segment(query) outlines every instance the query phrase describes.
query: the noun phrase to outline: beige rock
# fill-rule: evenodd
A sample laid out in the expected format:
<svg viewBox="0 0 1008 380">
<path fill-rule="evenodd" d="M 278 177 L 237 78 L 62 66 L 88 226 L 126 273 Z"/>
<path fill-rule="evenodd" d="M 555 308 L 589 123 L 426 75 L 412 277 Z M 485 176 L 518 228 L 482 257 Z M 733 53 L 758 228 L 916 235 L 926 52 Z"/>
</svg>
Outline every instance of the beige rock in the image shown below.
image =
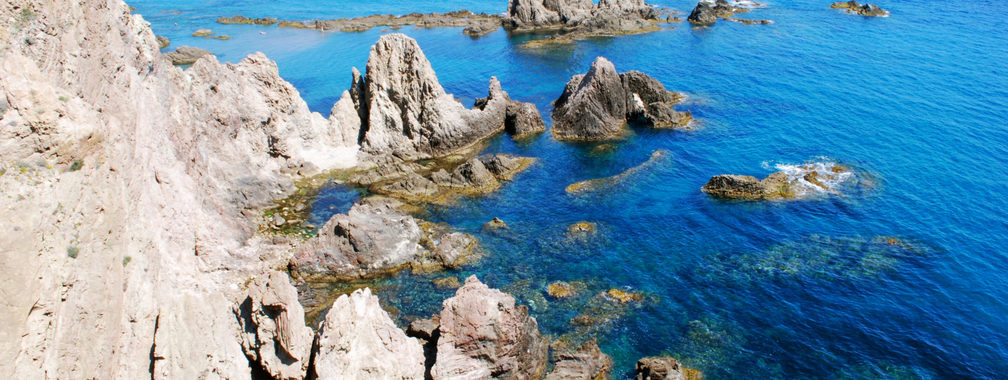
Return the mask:
<svg viewBox="0 0 1008 380">
<path fill-rule="evenodd" d="M 462 287 L 457 290 L 455 296 L 443 302 L 443 309 L 440 315 L 440 337 L 437 344 L 437 358 L 431 372 L 434 378 L 452 379 L 499 378 L 520 379 L 537 378 L 543 375 L 546 367 L 547 343 L 539 334 L 537 321 L 528 315 L 528 307 L 517 305 L 514 298 L 498 290 L 488 288 L 474 276 L 469 276 Z"/>
<path fill-rule="evenodd" d="M 312 343 L 312 330 L 305 325 L 303 308 L 298 301 L 298 292 L 290 283 L 285 273 L 273 271 L 268 274 L 254 278 L 249 288 L 249 294 L 245 301 L 234 307 L 234 312 L 245 334 L 242 343 L 250 362 L 258 363 L 267 373 L 278 379 L 294 379 L 303 378 L 309 363 L 309 353 Z"/>
<path fill-rule="evenodd" d="M 318 379 L 424 379 L 424 351 L 419 341 L 409 337 L 395 325 L 388 315 L 379 305 L 378 298 L 371 294 L 370 289 L 366 288 L 338 298 L 330 309 L 320 327 L 315 348 L 314 370 Z"/>
</svg>

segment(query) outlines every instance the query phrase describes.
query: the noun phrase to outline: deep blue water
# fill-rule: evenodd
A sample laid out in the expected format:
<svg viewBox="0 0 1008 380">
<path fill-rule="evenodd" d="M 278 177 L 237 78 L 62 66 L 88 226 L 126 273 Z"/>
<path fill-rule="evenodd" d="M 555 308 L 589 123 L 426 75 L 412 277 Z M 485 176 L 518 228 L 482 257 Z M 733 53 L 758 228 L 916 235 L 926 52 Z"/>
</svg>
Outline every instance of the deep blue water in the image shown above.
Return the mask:
<svg viewBox="0 0 1008 380">
<path fill-rule="evenodd" d="M 678 28 L 649 34 L 592 40 L 545 51 L 530 51 L 517 45 L 524 39 L 499 31 L 477 40 L 460 33 L 460 28 L 399 30 L 418 40 L 446 89 L 468 104 L 486 93 L 489 76 L 497 76 L 513 98 L 536 103 L 546 116 L 570 75 L 585 72 L 597 55 L 608 57 L 620 71 L 641 70 L 691 97 L 683 106 L 701 120 L 700 128 L 687 132 L 641 130 L 609 151 L 554 141 L 548 133 L 518 144 L 505 136 L 494 139 L 487 150 L 539 157 L 541 161 L 495 194 L 429 210 L 428 218 L 480 237 L 488 256 L 455 275 L 476 274 L 491 286 L 506 289 L 528 305 L 544 331 L 558 336 L 572 331 L 594 335 L 616 362 L 615 378 L 628 377 L 637 357 L 670 353 L 714 378 L 997 378 L 1008 372 L 1008 101 L 1008 7 L 998 1 L 891 1 L 877 4 L 892 11 L 891 18 L 863 18 L 829 9 L 829 0 L 769 3 L 770 7 L 741 17 L 769 18 L 777 24 L 766 26 L 721 22 L 709 29 Z M 136 0 L 129 3 L 175 44 L 207 47 L 227 62 L 261 50 L 279 63 L 281 74 L 298 88 L 312 109 L 325 114 L 350 83 L 350 67 L 364 68 L 369 48 L 383 32 L 335 33 L 213 23 L 214 18 L 236 14 L 302 19 L 467 9 L 495 13 L 506 10 L 506 1 L 281 1 L 277 2 Z M 797 164 L 830 160 L 854 167 L 866 186 L 810 201 L 750 203 L 717 201 L 698 190 L 713 174 L 734 173 L 766 176 L 779 164 Z M 381 282 L 380 295 L 406 317 L 434 314 L 451 291 L 435 289 L 425 278 L 404 274 Z M 615 286 L 645 293 L 644 301 L 617 310 L 615 320 L 586 329 L 568 323 L 578 313 L 598 309 L 592 295 Z M 615 174 L 644 161 L 657 149 L 668 149 L 671 157 L 609 190 L 570 197 L 563 188 L 576 181 Z M 586 282 L 582 297 L 560 303 L 543 296 L 546 285 L 557 280 Z M 581 219 L 598 223 L 600 233 L 586 239 L 566 238 L 566 226 Z M 323 220 L 347 200 L 345 191 L 334 190 L 314 217 Z M 234 37 L 227 42 L 187 36 L 203 26 Z M 510 233 L 487 233 L 480 226 L 495 216 L 508 222 Z M 695 2 L 668 0 L 658 3 L 688 12 Z"/>
</svg>

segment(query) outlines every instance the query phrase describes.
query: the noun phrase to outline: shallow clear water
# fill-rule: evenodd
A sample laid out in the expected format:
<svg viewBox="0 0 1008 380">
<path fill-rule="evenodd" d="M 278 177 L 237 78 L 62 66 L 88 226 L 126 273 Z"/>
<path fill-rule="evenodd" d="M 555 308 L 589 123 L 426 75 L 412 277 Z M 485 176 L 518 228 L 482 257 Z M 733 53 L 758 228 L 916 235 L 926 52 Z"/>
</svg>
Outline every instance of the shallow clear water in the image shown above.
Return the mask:
<svg viewBox="0 0 1008 380">
<path fill-rule="evenodd" d="M 539 162 L 495 194 L 429 210 L 428 218 L 478 236 L 488 253 L 481 262 L 454 275 L 476 274 L 491 286 L 511 292 L 529 307 L 545 332 L 559 336 L 572 331 L 597 335 L 603 350 L 616 359 L 615 378 L 628 377 L 637 357 L 670 353 L 714 378 L 998 378 L 1008 371 L 1008 137 L 1008 10 L 1001 1 L 878 2 L 893 15 L 873 20 L 828 9 L 830 1 L 777 2 L 743 17 L 773 19 L 777 24 L 766 26 L 719 22 L 714 28 L 694 30 L 681 23 L 676 30 L 586 41 L 546 51 L 529 51 L 517 45 L 527 37 L 510 37 L 502 30 L 476 40 L 460 33 L 460 28 L 399 30 L 418 40 L 446 89 L 468 104 L 486 93 L 489 76 L 496 75 L 513 98 L 536 103 L 549 120 L 550 105 L 571 75 L 584 72 L 597 55 L 608 57 L 620 71 L 641 70 L 691 97 L 684 106 L 702 121 L 701 128 L 687 132 L 641 130 L 609 151 L 553 141 L 548 133 L 518 144 L 505 136 L 494 139 L 487 150 L 539 157 Z M 467 9 L 495 13 L 505 10 L 507 2 L 425 1 L 398 2 L 360 1 L 211 2 L 144 0 L 129 3 L 175 45 L 207 47 L 225 61 L 237 61 L 250 52 L 262 51 L 278 62 L 282 75 L 299 89 L 311 108 L 324 114 L 350 83 L 350 67 L 364 68 L 369 48 L 383 32 L 335 33 L 213 23 L 216 17 L 236 14 L 302 19 Z M 713 200 L 698 190 L 713 174 L 732 173 L 766 176 L 778 165 L 826 160 L 851 165 L 869 186 L 807 202 L 738 203 Z M 433 314 L 451 291 L 437 289 L 424 278 L 405 274 L 379 282 L 382 297 L 407 317 Z M 596 309 L 592 295 L 616 286 L 645 293 L 644 301 L 616 309 L 613 321 L 588 328 L 571 325 L 572 317 Z M 613 175 L 643 162 L 657 149 L 668 149 L 671 157 L 609 190 L 573 196 L 564 193 L 566 185 L 586 179 Z M 546 284 L 559 280 L 586 282 L 581 298 L 557 302 L 544 295 Z M 586 239 L 568 239 L 565 227 L 582 219 L 598 223 L 599 233 Z M 204 26 L 234 38 L 226 42 L 187 37 Z M 485 233 L 480 226 L 495 216 L 507 221 L 511 232 Z M 668 0 L 660 4 L 687 11 L 696 3 Z M 337 189 L 328 201 L 345 206 L 346 200 Z M 325 221 L 327 207 L 316 207 L 315 219 Z"/>
</svg>

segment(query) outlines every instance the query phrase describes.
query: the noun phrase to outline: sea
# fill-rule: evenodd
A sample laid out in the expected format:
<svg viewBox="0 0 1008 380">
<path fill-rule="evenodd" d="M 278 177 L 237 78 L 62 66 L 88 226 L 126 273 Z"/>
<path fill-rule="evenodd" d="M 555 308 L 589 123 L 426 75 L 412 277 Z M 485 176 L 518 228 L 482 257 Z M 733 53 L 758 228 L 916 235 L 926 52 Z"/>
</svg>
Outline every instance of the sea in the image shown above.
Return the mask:
<svg viewBox="0 0 1008 380">
<path fill-rule="evenodd" d="M 277 62 L 281 75 L 295 86 L 312 110 L 325 115 L 351 83 L 351 68 L 364 69 L 370 48 L 384 33 L 402 32 L 418 41 L 446 90 L 468 106 L 486 94 L 490 77 L 495 75 L 512 98 L 536 104 L 550 126 L 551 105 L 572 75 L 586 72 L 597 56 L 607 57 L 619 71 L 640 70 L 687 97 L 678 107 L 697 118 L 690 130 L 657 130 L 632 126 L 630 136 L 612 143 L 581 144 L 555 141 L 549 132 L 517 141 L 505 135 L 490 140 L 484 152 L 536 157 L 539 161 L 492 195 L 463 199 L 446 206 L 425 206 L 421 217 L 477 236 L 486 255 L 479 261 L 457 270 L 431 274 L 403 273 L 369 282 L 399 325 L 437 313 L 454 290 L 435 287 L 432 278 L 477 276 L 481 281 L 515 295 L 558 348 L 593 338 L 614 361 L 613 378 L 632 378 L 635 361 L 644 356 L 671 355 L 710 379 L 998 379 L 1008 374 L 1008 4 L 992 0 L 908 1 L 878 0 L 891 16 L 871 19 L 830 8 L 830 0 L 771 1 L 739 17 L 774 20 L 772 25 L 748 25 L 724 21 L 703 29 L 676 22 L 652 33 L 590 39 L 536 49 L 522 43 L 544 36 L 510 35 L 502 29 L 477 39 L 463 34 L 460 28 L 377 28 L 364 32 L 324 32 L 264 26 L 216 24 L 217 17 L 237 15 L 299 20 L 447 11 L 506 12 L 507 1 L 249 0 L 134 0 L 127 2 L 173 45 L 207 48 L 222 61 L 237 62 L 258 50 Z M 761 178 L 779 170 L 801 179 L 810 169 L 828 173 L 833 166 L 850 170 L 804 201 L 730 201 L 715 199 L 699 190 L 715 174 L 741 174 Z M 341 184 L 324 187 L 312 208 L 312 223 L 319 226 L 335 213 L 345 212 L 365 192 Z M 613 176 L 646 162 L 661 149 L 660 158 L 598 189 L 568 195 L 564 188 L 582 180 Z M 556 280 L 572 283 L 578 294 L 560 300 L 545 293 Z M 651 0 L 655 5 L 689 13 L 696 3 L 682 0 Z M 568 234 L 568 226 L 581 220 L 596 224 L 595 233 Z M 191 37 L 201 27 L 232 37 L 228 41 Z M 507 230 L 485 230 L 482 224 L 496 217 L 507 222 Z M 631 294 L 627 303 L 612 299 L 617 290 Z M 320 288 L 345 289 L 345 284 L 315 285 Z"/>
</svg>

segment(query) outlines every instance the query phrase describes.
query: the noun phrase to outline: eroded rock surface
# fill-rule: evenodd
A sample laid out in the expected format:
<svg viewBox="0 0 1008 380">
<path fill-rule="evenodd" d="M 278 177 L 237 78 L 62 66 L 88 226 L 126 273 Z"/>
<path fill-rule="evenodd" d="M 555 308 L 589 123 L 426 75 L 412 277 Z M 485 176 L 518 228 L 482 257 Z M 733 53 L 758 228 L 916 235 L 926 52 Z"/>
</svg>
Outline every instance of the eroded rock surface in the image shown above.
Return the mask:
<svg viewBox="0 0 1008 380">
<path fill-rule="evenodd" d="M 700 380 L 704 377 L 701 372 L 694 369 L 683 367 L 675 358 L 664 356 L 662 357 L 648 357 L 640 359 L 636 365 L 636 369 L 635 380 Z"/>
<path fill-rule="evenodd" d="M 304 244 L 290 261 L 290 270 L 301 275 L 341 279 L 365 278 L 409 268 L 420 271 L 458 267 L 477 258 L 480 253 L 476 239 L 467 234 L 452 231 L 445 227 L 414 218 L 403 211 L 404 203 L 388 198 L 370 197 L 354 205 L 348 213 L 335 215 L 320 229 L 318 235 Z"/>
<path fill-rule="evenodd" d="M 843 2 L 843 1 L 831 3 L 831 8 L 840 9 L 844 9 L 847 13 L 873 17 L 884 17 L 889 15 L 889 11 L 883 9 L 873 4 L 861 4 L 854 0 Z"/>
<path fill-rule="evenodd" d="M 611 62 L 599 56 L 586 74 L 573 76 L 558 99 L 554 101 L 553 121 L 553 135 L 559 140 L 575 140 L 596 141 L 620 138 L 628 120 L 659 128 L 685 127 L 692 119 L 690 112 L 678 112 L 673 109 L 674 104 L 681 100 L 681 96 L 673 92 L 667 91 L 661 83 L 641 72 L 633 71 L 619 74 Z"/>
<path fill-rule="evenodd" d="M 442 169 L 422 175 L 423 170 L 405 173 L 400 178 L 371 186 L 372 191 L 413 202 L 448 203 L 461 196 L 483 195 L 497 190 L 502 186 L 502 182 L 510 180 L 518 173 L 524 170 L 535 162 L 534 158 L 516 156 L 507 154 L 488 154 L 467 160 L 450 171 Z"/>
<path fill-rule="evenodd" d="M 210 51 L 199 48 L 187 46 L 182 46 L 171 52 L 165 53 L 165 57 L 169 59 L 173 65 L 190 65 L 203 56 L 213 55 Z M 164 43 L 159 41 L 159 46 Z"/>
<path fill-rule="evenodd" d="M 444 301 L 440 319 L 439 336 L 437 346 L 437 358 L 432 369 L 433 378 L 491 378 L 522 379 L 539 378 L 545 373 L 548 346 L 546 341 L 541 337 L 536 320 L 528 315 L 528 307 L 517 305 L 513 297 L 497 290 L 489 288 L 472 275 L 466 280 L 465 285 L 458 289 L 455 296 Z"/>
<path fill-rule="evenodd" d="M 314 377 L 320 379 L 353 379 L 362 378 L 389 379 L 423 379 L 425 371 L 424 349 L 418 340 L 410 337 L 395 325 L 387 313 L 380 307 L 378 298 L 371 293 L 370 289 L 366 288 L 339 297 L 329 310 L 319 329 L 314 349 Z"/>
<path fill-rule="evenodd" d="M 304 377 L 309 363 L 309 351 L 312 347 L 313 331 L 305 325 L 303 307 L 299 304 L 297 290 L 290 283 L 285 273 L 273 271 L 267 275 L 254 278 L 249 287 L 249 294 L 245 301 L 235 307 L 234 312 L 244 332 L 242 345 L 250 362 L 255 363 L 276 379 L 299 379 Z"/>
<path fill-rule="evenodd" d="M 560 351 L 555 353 L 555 364 L 553 370 L 544 378 L 547 380 L 591 380 L 608 379 L 613 366 L 613 362 L 610 356 L 602 352 L 598 346 L 596 341 L 593 339 L 584 343 L 575 351 Z"/>
<path fill-rule="evenodd" d="M 762 7 L 762 4 L 751 2 L 747 2 L 743 5 L 739 2 L 730 2 L 726 0 L 718 0 L 714 1 L 704 0 L 699 2 L 687 18 L 687 21 L 696 26 L 707 26 L 715 24 L 719 18 L 729 21 L 739 22 L 745 24 L 772 24 L 774 21 L 762 19 L 742 19 L 734 17 L 736 14 L 749 12 L 753 7 Z"/>
<path fill-rule="evenodd" d="M 408 25 L 413 25 L 424 28 L 449 27 L 465 27 L 464 33 L 475 36 L 485 35 L 498 29 L 502 25 L 501 16 L 482 13 L 478 14 L 465 10 L 443 13 L 412 13 L 401 16 L 387 15 L 372 15 L 364 17 L 306 21 L 290 20 L 278 20 L 272 17 L 260 18 L 251 18 L 239 15 L 218 18 L 217 22 L 223 24 L 248 24 L 271 25 L 276 24 L 280 27 L 284 27 L 324 31 L 363 32 L 381 26 L 396 28 Z"/>
<path fill-rule="evenodd" d="M 784 165 L 780 166 L 783 170 L 773 173 L 761 180 L 751 176 L 739 175 L 719 175 L 712 177 L 701 189 L 713 197 L 729 199 L 746 200 L 804 199 L 826 194 L 837 194 L 844 190 L 848 183 L 861 181 L 849 167 L 830 162 L 812 162 L 799 165 Z"/>
<path fill-rule="evenodd" d="M 422 159 L 443 156 L 468 147 L 503 130 L 510 98 L 495 78 L 491 78 L 488 97 L 479 99 L 474 109 L 466 109 L 440 86 L 433 69 L 414 39 L 401 34 L 389 34 L 381 37 L 372 48 L 365 75 L 361 81 L 355 80 L 355 87 L 359 87 L 358 108 L 364 116 L 365 127 L 360 141 L 363 151 L 376 155 L 391 154 L 407 160 Z"/>
</svg>

